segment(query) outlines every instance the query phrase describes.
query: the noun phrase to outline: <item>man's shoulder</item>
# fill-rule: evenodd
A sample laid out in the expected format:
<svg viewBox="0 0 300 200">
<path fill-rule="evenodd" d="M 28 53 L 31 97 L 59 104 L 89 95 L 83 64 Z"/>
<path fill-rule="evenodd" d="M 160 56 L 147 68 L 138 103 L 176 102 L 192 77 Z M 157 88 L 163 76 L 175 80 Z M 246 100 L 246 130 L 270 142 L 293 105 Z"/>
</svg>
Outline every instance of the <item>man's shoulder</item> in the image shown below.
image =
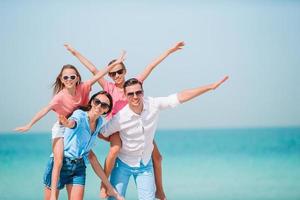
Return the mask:
<svg viewBox="0 0 300 200">
<path fill-rule="evenodd" d="M 127 103 L 123 108 L 118 111 L 114 116 L 120 115 L 120 114 L 128 112 L 129 105 Z"/>
<path fill-rule="evenodd" d="M 146 96 L 148 97 L 144 97 L 144 103 L 147 104 L 152 105 L 157 103 L 157 101 L 162 97 L 158 97 Z"/>
<path fill-rule="evenodd" d="M 144 102 L 151 102 L 156 101 L 154 100 L 158 97 L 146 96 L 148 97 L 144 97 Z"/>
<path fill-rule="evenodd" d="M 118 112 L 111 118 L 113 119 L 118 119 L 126 117 L 130 115 L 131 111 L 128 104 L 126 105 Z"/>
</svg>

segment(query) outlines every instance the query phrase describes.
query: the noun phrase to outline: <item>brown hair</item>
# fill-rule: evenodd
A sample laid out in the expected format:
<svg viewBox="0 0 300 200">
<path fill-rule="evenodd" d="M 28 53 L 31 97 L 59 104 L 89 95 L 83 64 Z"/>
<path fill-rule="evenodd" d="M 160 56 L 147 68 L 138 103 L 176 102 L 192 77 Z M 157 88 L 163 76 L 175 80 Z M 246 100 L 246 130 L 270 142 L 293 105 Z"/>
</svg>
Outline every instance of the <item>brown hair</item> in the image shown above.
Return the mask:
<svg viewBox="0 0 300 200">
<path fill-rule="evenodd" d="M 109 110 L 106 112 L 102 114 L 106 114 L 110 113 L 113 107 L 113 101 L 112 97 L 108 92 L 104 91 L 100 91 L 100 92 L 95 93 L 90 99 L 88 103 L 89 104 L 85 106 L 81 106 L 78 108 L 84 111 L 89 111 L 92 107 L 91 102 L 92 104 L 92 102 L 95 98 L 97 96 L 100 94 L 104 95 L 108 98 L 110 103 L 109 106 Z"/>
<path fill-rule="evenodd" d="M 57 77 L 55 83 L 51 86 L 53 86 L 53 95 L 54 95 L 61 91 L 64 87 L 63 82 L 62 84 L 61 78 L 62 74 L 65 69 L 72 69 L 76 72 L 76 76 L 77 75 L 79 79 L 77 83 L 76 82 L 76 86 L 81 83 L 81 77 L 77 69 L 73 65 L 67 64 L 65 66 L 64 64 L 60 72 Z"/>
<path fill-rule="evenodd" d="M 133 86 L 131 85 L 139 84 L 140 85 L 142 90 L 143 90 L 143 88 L 142 81 L 141 83 L 138 79 L 134 78 L 130 78 L 132 79 L 128 79 L 127 82 L 126 80 L 123 86 L 124 91 L 126 91 L 126 87 Z"/>
<path fill-rule="evenodd" d="M 116 59 L 111 60 L 108 64 L 108 66 L 112 64 L 118 60 Z M 125 64 L 122 62 L 120 63 L 119 63 L 123 68 L 124 69 L 126 70 Z"/>
</svg>

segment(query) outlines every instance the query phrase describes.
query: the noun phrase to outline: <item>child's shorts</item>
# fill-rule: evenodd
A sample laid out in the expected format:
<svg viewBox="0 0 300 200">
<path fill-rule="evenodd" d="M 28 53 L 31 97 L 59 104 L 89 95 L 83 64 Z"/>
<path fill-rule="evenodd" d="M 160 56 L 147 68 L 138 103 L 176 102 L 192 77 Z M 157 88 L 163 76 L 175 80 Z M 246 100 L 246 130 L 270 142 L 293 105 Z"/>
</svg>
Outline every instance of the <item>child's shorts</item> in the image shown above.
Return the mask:
<svg viewBox="0 0 300 200">
<path fill-rule="evenodd" d="M 62 125 L 57 121 L 53 126 L 52 129 L 52 139 L 63 137 L 64 137 L 64 135 L 65 127 Z"/>
</svg>

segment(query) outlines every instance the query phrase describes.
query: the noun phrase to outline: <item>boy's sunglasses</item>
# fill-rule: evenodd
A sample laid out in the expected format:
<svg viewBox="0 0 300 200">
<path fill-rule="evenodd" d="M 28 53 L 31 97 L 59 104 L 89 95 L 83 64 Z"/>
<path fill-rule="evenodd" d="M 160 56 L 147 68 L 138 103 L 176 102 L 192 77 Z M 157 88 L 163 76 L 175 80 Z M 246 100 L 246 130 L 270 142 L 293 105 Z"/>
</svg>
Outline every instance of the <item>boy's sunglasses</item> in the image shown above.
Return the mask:
<svg viewBox="0 0 300 200">
<path fill-rule="evenodd" d="M 94 98 L 94 100 L 93 100 L 95 105 L 98 106 L 99 104 L 101 108 L 104 109 L 109 109 L 110 107 L 110 105 L 104 102 L 103 102 L 96 98 Z"/>
<path fill-rule="evenodd" d="M 137 90 L 139 91 L 132 92 L 128 92 L 127 95 L 129 97 L 133 97 L 135 95 L 139 97 L 139 96 L 143 95 L 143 91 L 141 90 Z"/>
<path fill-rule="evenodd" d="M 115 77 L 117 73 L 118 74 L 120 75 L 124 73 L 124 69 L 119 69 L 121 70 L 118 70 L 114 72 L 109 72 L 108 74 L 110 75 L 108 76 Z"/>
<path fill-rule="evenodd" d="M 74 80 L 78 77 L 77 76 L 76 74 L 72 75 L 68 75 L 70 76 L 66 75 L 65 75 L 61 78 L 64 78 L 62 79 L 66 81 L 67 80 Z"/>
</svg>

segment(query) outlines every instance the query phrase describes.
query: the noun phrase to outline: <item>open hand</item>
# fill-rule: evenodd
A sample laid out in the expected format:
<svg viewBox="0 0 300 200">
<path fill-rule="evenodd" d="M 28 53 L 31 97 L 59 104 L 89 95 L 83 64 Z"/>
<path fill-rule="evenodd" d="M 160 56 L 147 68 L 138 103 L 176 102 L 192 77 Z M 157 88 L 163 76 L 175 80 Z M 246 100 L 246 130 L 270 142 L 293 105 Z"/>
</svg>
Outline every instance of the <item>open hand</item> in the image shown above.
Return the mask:
<svg viewBox="0 0 300 200">
<path fill-rule="evenodd" d="M 211 89 L 214 89 L 212 90 L 216 89 L 222 84 L 229 78 L 229 76 L 225 76 L 224 78 L 217 82 L 213 84 L 212 85 Z"/>
<path fill-rule="evenodd" d="M 25 132 L 31 129 L 31 126 L 30 125 L 26 125 L 24 126 L 15 128 L 14 131 L 23 132 Z"/>
<path fill-rule="evenodd" d="M 113 63 L 109 66 L 110 69 L 117 65 L 118 64 L 122 63 L 123 61 L 124 63 L 126 52 L 125 50 L 122 50 L 120 57 Z"/>
<path fill-rule="evenodd" d="M 70 45 L 66 43 L 64 45 L 66 49 L 72 53 L 74 56 L 76 54 L 76 50 Z"/>
<path fill-rule="evenodd" d="M 117 59 L 115 63 L 119 64 L 123 62 L 125 60 L 126 52 L 125 50 L 122 50 L 120 57 Z"/>
<path fill-rule="evenodd" d="M 172 53 L 178 50 L 180 50 L 184 47 L 185 43 L 182 41 L 178 42 L 174 45 L 174 46 L 169 49 L 169 52 Z"/>
</svg>

